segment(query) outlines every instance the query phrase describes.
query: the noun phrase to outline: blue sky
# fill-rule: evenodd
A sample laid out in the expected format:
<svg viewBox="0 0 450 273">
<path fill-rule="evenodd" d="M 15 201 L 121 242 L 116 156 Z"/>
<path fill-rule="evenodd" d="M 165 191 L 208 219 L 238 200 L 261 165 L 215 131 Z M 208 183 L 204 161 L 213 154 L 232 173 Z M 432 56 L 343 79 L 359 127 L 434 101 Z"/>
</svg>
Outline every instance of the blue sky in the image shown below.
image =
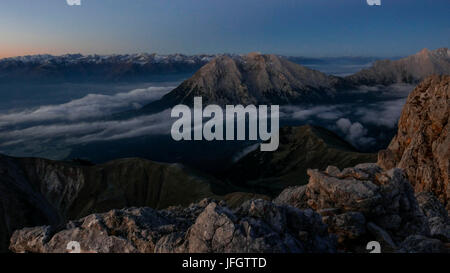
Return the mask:
<svg viewBox="0 0 450 273">
<path fill-rule="evenodd" d="M 2 0 L 0 4 L 0 57 L 41 53 L 61 54 L 68 53 L 102 54 L 121 53 L 154 52 L 165 54 L 178 52 L 187 54 L 210 53 L 244 53 L 254 51 L 291 55 L 314 56 L 399 56 L 412 54 L 424 48 L 450 47 L 450 0 L 383 0 L 380 7 L 367 6 L 366 0 L 83 0 L 80 7 L 68 6 L 65 0 Z"/>
</svg>

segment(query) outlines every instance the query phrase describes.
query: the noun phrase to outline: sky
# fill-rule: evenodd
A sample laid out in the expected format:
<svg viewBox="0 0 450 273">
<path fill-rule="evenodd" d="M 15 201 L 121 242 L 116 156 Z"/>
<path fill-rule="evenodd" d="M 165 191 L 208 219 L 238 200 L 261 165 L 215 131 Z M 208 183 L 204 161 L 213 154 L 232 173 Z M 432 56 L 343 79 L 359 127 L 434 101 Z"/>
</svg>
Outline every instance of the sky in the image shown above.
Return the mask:
<svg viewBox="0 0 450 273">
<path fill-rule="evenodd" d="M 295 56 L 323 57 L 338 56 L 403 56 L 412 54 L 424 48 L 433 49 L 450 46 L 450 0 L 381 0 L 381 6 L 369 6 L 365 0 L 92 0 L 81 0 L 82 6 L 68 6 L 65 0 L 2 0 L 0 4 L 0 58 L 12 56 L 49 53 L 57 55 L 69 53 L 98 54 L 114 54 L 152 52 L 163 54 L 180 53 L 188 54 L 245 53 L 254 51 Z"/>
</svg>

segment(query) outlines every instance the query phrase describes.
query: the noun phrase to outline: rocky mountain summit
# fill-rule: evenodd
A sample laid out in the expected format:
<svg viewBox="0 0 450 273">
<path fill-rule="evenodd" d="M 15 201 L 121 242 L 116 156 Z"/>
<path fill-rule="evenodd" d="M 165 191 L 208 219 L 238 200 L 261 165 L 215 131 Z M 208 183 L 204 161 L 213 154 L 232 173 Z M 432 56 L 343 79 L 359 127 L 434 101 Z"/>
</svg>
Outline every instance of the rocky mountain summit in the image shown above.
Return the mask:
<svg viewBox="0 0 450 273">
<path fill-rule="evenodd" d="M 242 56 L 218 56 L 204 66 L 189 79 L 185 81 L 178 87 L 158 101 L 147 106 L 144 110 L 158 109 L 179 104 L 193 105 L 193 98 L 197 96 L 203 97 L 203 103 L 224 105 L 231 104 L 284 104 L 298 102 L 309 102 L 332 97 L 340 80 L 336 77 L 327 75 L 318 71 L 312 70 L 275 55 L 265 55 L 257 53 L 253 53 Z"/>
<path fill-rule="evenodd" d="M 381 60 L 374 63 L 372 67 L 365 69 L 345 78 L 353 84 L 356 85 L 376 85 L 380 84 L 387 85 L 398 83 L 417 83 L 432 75 L 446 75 L 450 74 L 450 50 L 447 48 L 442 48 L 431 51 L 426 48 L 414 55 L 397 60 Z"/>
<path fill-rule="evenodd" d="M 398 126 L 398 132 L 387 149 L 379 153 L 379 164 L 386 169 L 396 167 L 404 169 L 408 178 L 418 193 L 424 191 L 434 193 L 442 203 L 446 204 L 448 210 L 450 210 L 450 162 L 449 164 L 450 153 L 450 75 L 444 76 L 432 76 L 423 81 L 409 96 L 403 110 Z"/>
</svg>

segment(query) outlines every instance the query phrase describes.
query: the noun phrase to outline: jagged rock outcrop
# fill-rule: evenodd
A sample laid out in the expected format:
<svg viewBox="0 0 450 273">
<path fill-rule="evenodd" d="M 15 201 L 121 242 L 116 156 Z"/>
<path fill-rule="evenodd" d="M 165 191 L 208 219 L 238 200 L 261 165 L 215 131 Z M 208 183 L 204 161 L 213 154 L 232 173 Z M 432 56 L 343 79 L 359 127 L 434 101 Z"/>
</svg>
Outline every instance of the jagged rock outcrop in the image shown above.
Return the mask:
<svg viewBox="0 0 450 273">
<path fill-rule="evenodd" d="M 310 180 L 308 185 L 286 189 L 274 202 L 280 204 L 290 205 L 300 208 L 312 208 L 322 215 L 324 221 L 328 226 L 329 232 L 337 234 L 340 249 L 347 251 L 361 251 L 369 241 L 374 240 L 381 242 L 383 251 L 388 252 L 400 251 L 400 246 L 409 236 L 422 236 L 426 239 L 430 237 L 430 226 L 415 197 L 413 189 L 401 169 L 393 169 L 385 171 L 375 164 L 361 164 L 351 168 L 347 168 L 342 171 L 335 167 L 328 167 L 326 171 L 309 170 Z M 408 241 L 409 249 L 412 243 Z"/>
<path fill-rule="evenodd" d="M 277 150 L 273 152 L 262 152 L 258 149 L 256 149 L 237 161 L 232 167 L 224 171 L 224 178 L 237 186 L 249 189 L 259 189 L 264 191 L 263 193 L 273 196 L 277 195 L 287 187 L 292 186 L 300 185 L 308 183 L 307 169 L 310 168 L 324 170 L 327 166 L 332 165 L 342 168 L 354 166 L 360 163 L 376 162 L 376 154 L 358 152 L 353 146 L 332 132 L 324 128 L 315 126 L 305 125 L 307 126 L 290 127 L 292 126 L 280 128 L 280 144 Z"/>
<path fill-rule="evenodd" d="M 396 167 L 404 169 L 408 178 L 416 192 L 433 192 L 441 202 L 447 206 L 447 210 L 450 210 L 450 159 L 450 75 L 445 76 L 431 76 L 418 85 L 408 98 L 399 121 L 397 134 L 392 141 L 387 149 L 379 153 L 378 164 L 387 170 Z"/>
<path fill-rule="evenodd" d="M 70 241 L 78 241 L 83 252 L 131 253 L 135 252 L 146 253 L 160 252 L 191 253 L 205 253 L 218 252 L 222 253 L 267 252 L 321 252 L 335 252 L 336 248 L 334 237 L 329 235 L 319 215 L 311 210 L 300 210 L 292 207 L 275 205 L 271 202 L 259 199 L 246 202 L 240 207 L 233 211 L 224 205 L 210 200 L 204 200 L 187 208 L 176 207 L 160 211 L 148 208 L 115 210 L 102 214 L 94 214 L 77 221 L 73 221 L 61 228 L 46 226 L 22 229 L 15 232 L 11 239 L 10 249 L 15 252 L 63 253 L 68 251 L 67 246 Z"/>
<path fill-rule="evenodd" d="M 398 83 L 410 83 L 414 84 L 419 82 L 432 75 L 446 75 L 450 74 L 450 50 L 447 48 L 439 48 L 441 49 L 432 50 L 424 49 L 416 54 L 397 60 L 384 60 L 376 61 L 372 67 L 360 71 L 345 78 L 354 85 L 380 85 L 378 84 L 388 85 Z"/>
</svg>

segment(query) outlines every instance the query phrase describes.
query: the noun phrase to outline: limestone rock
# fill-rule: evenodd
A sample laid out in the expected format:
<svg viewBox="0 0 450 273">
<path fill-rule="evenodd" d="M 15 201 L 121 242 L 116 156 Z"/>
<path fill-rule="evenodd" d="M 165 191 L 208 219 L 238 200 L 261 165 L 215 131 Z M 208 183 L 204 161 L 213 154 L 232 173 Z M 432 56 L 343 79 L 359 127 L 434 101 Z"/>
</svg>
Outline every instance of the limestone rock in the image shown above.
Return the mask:
<svg viewBox="0 0 450 273">
<path fill-rule="evenodd" d="M 358 212 L 349 212 L 341 214 L 328 216 L 324 216 L 323 220 L 329 227 L 329 232 L 338 235 L 338 242 L 341 244 L 345 244 L 349 241 L 357 239 L 364 235 L 366 232 L 366 220 L 363 214 Z"/>
<path fill-rule="evenodd" d="M 17 252 L 63 253 L 68 252 L 67 247 L 70 242 L 75 241 L 80 243 L 82 252 L 107 253 L 111 252 L 120 253 L 146 253 L 153 252 L 157 241 L 162 235 L 176 230 L 175 222 L 169 219 L 163 215 L 149 208 L 140 209 L 114 210 L 104 214 L 94 214 L 77 221 L 72 221 L 67 224 L 62 229 L 51 234 L 47 231 L 53 228 L 46 226 L 16 231 L 11 238 L 10 250 Z M 35 240 L 36 235 L 39 240 Z"/>
<path fill-rule="evenodd" d="M 440 240 L 428 238 L 424 236 L 416 235 L 415 236 L 411 236 L 406 239 L 400 246 L 400 252 L 407 253 L 443 253 L 448 252 L 448 248 L 447 250 L 444 245 Z"/>
<path fill-rule="evenodd" d="M 416 195 L 420 208 L 427 218 L 430 229 L 431 236 L 439 239 L 445 242 L 450 242 L 450 219 L 447 211 L 443 206 L 436 198 L 433 194 L 429 193 L 420 193 Z"/>
<path fill-rule="evenodd" d="M 450 208 L 450 188 L 449 184 L 450 164 L 450 75 L 444 76 L 433 76 L 429 77 L 419 84 L 409 96 L 399 121 L 397 134 L 392 141 L 386 151 L 379 152 L 379 157 L 378 164 L 387 170 L 396 167 L 404 169 L 409 180 L 413 186 L 416 192 L 431 192 L 435 194 L 441 202 L 445 204 L 448 211 Z"/>
<path fill-rule="evenodd" d="M 196 204 L 192 204 L 189 208 L 173 207 L 159 211 L 149 208 L 134 208 L 119 210 L 113 210 L 107 213 L 90 215 L 77 221 L 72 221 L 62 227 L 54 227 L 46 226 L 22 229 L 15 232 L 11 239 L 10 249 L 15 252 L 63 253 L 68 251 L 68 243 L 74 241 L 79 242 L 82 252 L 124 253 L 238 253 L 279 252 L 283 253 L 292 252 L 298 253 L 307 252 L 315 252 L 324 253 L 336 251 L 336 242 L 334 236 L 328 234 L 326 226 L 322 221 L 320 215 L 310 210 L 300 210 L 292 207 L 276 205 L 263 199 L 248 201 L 234 211 L 208 198 Z"/>
<path fill-rule="evenodd" d="M 284 190 L 278 197 L 274 199 L 274 203 L 279 204 L 289 204 L 294 207 L 303 209 L 304 208 L 308 208 L 307 203 L 306 205 L 307 201 L 306 190 L 307 186 L 306 185 L 304 186 L 290 187 Z"/>
<path fill-rule="evenodd" d="M 187 232 L 182 243 L 172 238 L 166 238 L 164 242 L 171 241 L 179 246 L 166 245 L 164 253 L 171 249 L 175 252 L 196 253 L 253 253 L 257 252 L 274 253 L 335 252 L 335 242 L 333 237 L 328 235 L 326 228 L 319 215 L 310 210 L 299 210 L 291 207 L 279 206 L 264 200 L 253 200 L 247 202 L 234 212 L 224 207 L 219 206 L 215 203 L 210 203 Z"/>
<path fill-rule="evenodd" d="M 420 235 L 429 236 L 429 228 L 427 221 L 418 204 L 411 185 L 401 169 L 394 169 L 385 171 L 375 164 L 361 164 L 351 168 L 347 168 L 341 171 L 335 167 L 329 167 L 324 173 L 317 170 L 309 170 L 310 180 L 307 186 L 286 189 L 275 201 L 279 204 L 291 205 L 300 208 L 309 207 L 321 213 L 324 221 L 328 226 L 329 233 L 337 234 L 340 248 L 346 251 L 359 251 L 363 246 L 363 242 L 367 243 L 369 239 L 380 240 L 389 251 L 395 251 L 398 244 L 411 235 Z"/>
</svg>

